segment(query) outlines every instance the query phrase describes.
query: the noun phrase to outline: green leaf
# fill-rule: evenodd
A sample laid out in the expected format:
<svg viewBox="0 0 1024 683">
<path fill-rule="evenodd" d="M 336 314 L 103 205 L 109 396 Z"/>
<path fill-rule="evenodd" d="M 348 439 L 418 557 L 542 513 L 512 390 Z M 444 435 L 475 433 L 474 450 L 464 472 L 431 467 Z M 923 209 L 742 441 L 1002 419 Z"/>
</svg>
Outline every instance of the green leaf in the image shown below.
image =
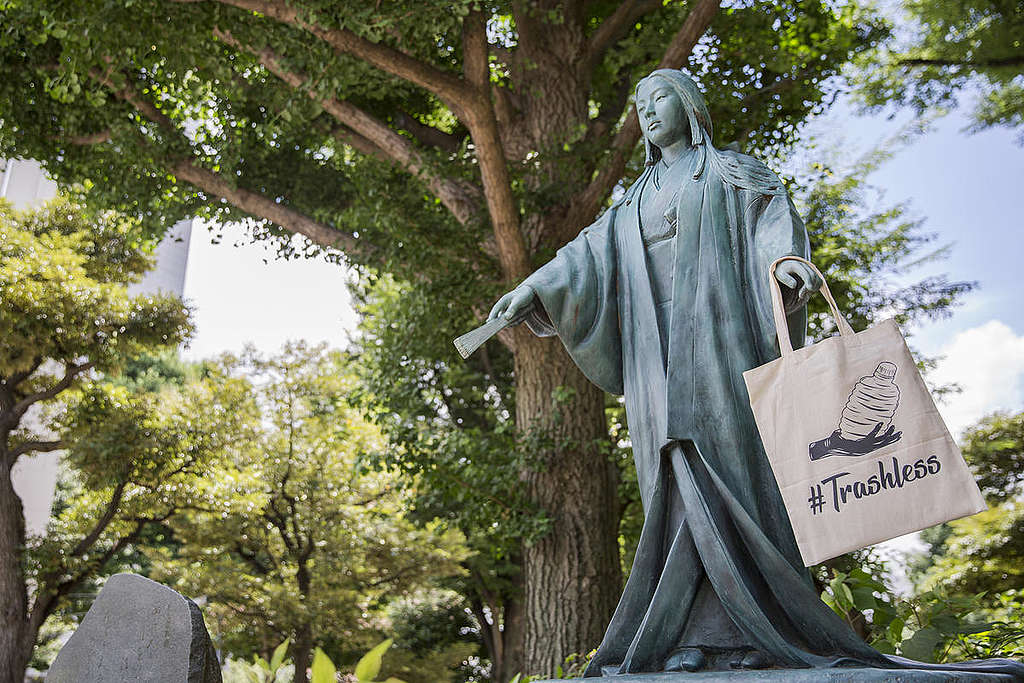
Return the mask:
<svg viewBox="0 0 1024 683">
<path fill-rule="evenodd" d="M 903 631 L 905 627 L 905 621 L 901 618 L 897 617 L 887 626 L 887 636 L 889 641 L 894 644 L 902 643 L 903 639 Z"/>
<path fill-rule="evenodd" d="M 376 646 L 360 659 L 355 668 L 355 675 L 360 682 L 365 681 L 371 681 L 379 674 L 382 664 L 382 658 L 384 653 L 393 644 L 393 639 L 389 638 Z"/>
<path fill-rule="evenodd" d="M 886 639 L 880 638 L 870 642 L 871 647 L 883 654 L 893 655 L 897 654 L 894 645 Z"/>
<path fill-rule="evenodd" d="M 314 654 L 311 670 L 311 683 L 336 683 L 336 669 L 333 663 L 330 659 L 320 648 L 316 648 Z"/>
<path fill-rule="evenodd" d="M 852 589 L 852 600 L 857 609 L 862 610 L 875 609 L 877 603 L 871 588 L 862 586 Z"/>
<path fill-rule="evenodd" d="M 997 622 L 983 622 L 979 623 L 961 623 L 954 632 L 958 634 L 969 635 L 988 632 L 997 626 Z"/>
<path fill-rule="evenodd" d="M 930 626 L 934 628 L 941 633 L 950 634 L 958 632 L 962 622 L 956 615 L 950 614 L 939 614 L 931 621 Z"/>
<path fill-rule="evenodd" d="M 275 648 L 270 663 L 270 670 L 272 673 L 277 671 L 283 663 L 286 652 L 290 643 L 290 638 L 288 638 Z"/>
<path fill-rule="evenodd" d="M 902 648 L 903 655 L 912 659 L 925 662 L 934 662 L 934 650 L 941 640 L 941 633 L 936 629 L 928 627 L 918 631 L 909 639 L 903 643 Z"/>
<path fill-rule="evenodd" d="M 841 609 L 836 602 L 831 592 L 826 591 L 822 591 L 820 596 L 821 600 L 827 604 L 831 609 L 841 615 L 842 615 Z"/>
</svg>

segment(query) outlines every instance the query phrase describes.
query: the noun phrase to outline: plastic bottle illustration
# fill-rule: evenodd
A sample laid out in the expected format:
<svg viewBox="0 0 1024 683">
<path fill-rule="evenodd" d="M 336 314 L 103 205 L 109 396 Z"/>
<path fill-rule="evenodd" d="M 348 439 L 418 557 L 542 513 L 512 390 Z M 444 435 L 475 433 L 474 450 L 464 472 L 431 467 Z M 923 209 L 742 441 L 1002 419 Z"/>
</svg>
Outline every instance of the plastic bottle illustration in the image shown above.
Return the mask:
<svg viewBox="0 0 1024 683">
<path fill-rule="evenodd" d="M 890 361 L 882 361 L 876 368 L 873 374 L 861 378 L 854 386 L 842 411 L 839 426 L 828 438 L 809 444 L 809 453 L 811 461 L 834 455 L 859 456 L 875 451 L 898 440 L 902 435 L 891 424 L 899 403 L 900 391 L 894 380 L 898 367 Z"/>
<path fill-rule="evenodd" d="M 860 440 L 869 434 L 880 423 L 879 431 L 884 431 L 889 427 L 898 405 L 900 393 L 898 387 L 893 381 L 898 367 L 893 363 L 884 361 L 879 363 L 873 374 L 861 378 L 854 387 L 843 410 L 839 427 L 842 438 L 850 440 Z"/>
</svg>

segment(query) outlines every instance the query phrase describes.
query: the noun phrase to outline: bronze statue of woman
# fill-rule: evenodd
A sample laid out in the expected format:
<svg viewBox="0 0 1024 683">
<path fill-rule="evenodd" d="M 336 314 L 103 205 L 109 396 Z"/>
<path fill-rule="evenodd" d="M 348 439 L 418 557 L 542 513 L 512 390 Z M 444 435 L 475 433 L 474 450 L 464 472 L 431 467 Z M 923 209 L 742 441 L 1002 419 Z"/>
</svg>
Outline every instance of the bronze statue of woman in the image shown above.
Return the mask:
<svg viewBox="0 0 1024 683">
<path fill-rule="evenodd" d="M 656 70 L 636 86 L 636 106 L 645 139 L 647 168 L 618 202 L 493 307 L 490 317 L 525 323 L 538 335 L 558 335 L 583 373 L 603 390 L 624 396 L 645 519 L 633 566 L 618 607 L 586 675 L 733 668 L 859 666 L 914 669 L 919 663 L 885 656 L 865 644 L 818 596 L 801 561 L 782 500 L 764 452 L 749 406 L 741 373 L 778 357 L 767 275 L 768 264 L 783 255 L 809 256 L 806 231 L 778 177 L 752 157 L 712 147 L 712 124 L 704 99 L 694 81 L 678 70 Z M 821 282 L 804 264 L 789 261 L 776 272 L 784 288 L 791 338 L 802 341 L 806 325 L 805 303 Z M 1024 667 L 1004 659 L 968 665 L 975 671 L 1024 672 Z"/>
</svg>

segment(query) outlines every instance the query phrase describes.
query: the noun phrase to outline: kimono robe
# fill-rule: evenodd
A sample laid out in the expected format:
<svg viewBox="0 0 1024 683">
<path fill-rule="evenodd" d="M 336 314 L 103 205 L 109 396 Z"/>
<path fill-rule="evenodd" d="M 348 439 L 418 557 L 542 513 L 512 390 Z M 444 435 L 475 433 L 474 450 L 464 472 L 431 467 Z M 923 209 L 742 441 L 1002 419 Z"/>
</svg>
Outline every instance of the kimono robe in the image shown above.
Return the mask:
<svg viewBox="0 0 1024 683">
<path fill-rule="evenodd" d="M 660 316 L 668 334 L 660 330 L 639 222 L 640 191 L 653 173 L 649 167 L 623 198 L 523 282 L 534 290 L 538 304 L 525 321 L 538 336 L 557 334 L 582 372 L 603 390 L 624 396 L 645 519 L 632 570 L 616 611 L 586 675 L 660 671 L 666 658 L 708 619 L 708 609 L 699 609 L 701 585 L 711 590 L 746 645 L 768 654 L 778 666 L 803 667 L 849 664 L 894 668 L 906 661 L 885 657 L 867 645 L 819 598 L 801 561 L 788 518 L 750 411 L 742 372 L 779 357 L 766 271 L 771 262 L 782 255 L 808 256 L 807 232 L 777 177 L 753 158 L 704 146 L 700 173 L 683 181 L 675 208 L 675 245 L 670 316 Z M 789 315 L 791 338 L 802 341 L 807 320 L 802 308 Z"/>
</svg>

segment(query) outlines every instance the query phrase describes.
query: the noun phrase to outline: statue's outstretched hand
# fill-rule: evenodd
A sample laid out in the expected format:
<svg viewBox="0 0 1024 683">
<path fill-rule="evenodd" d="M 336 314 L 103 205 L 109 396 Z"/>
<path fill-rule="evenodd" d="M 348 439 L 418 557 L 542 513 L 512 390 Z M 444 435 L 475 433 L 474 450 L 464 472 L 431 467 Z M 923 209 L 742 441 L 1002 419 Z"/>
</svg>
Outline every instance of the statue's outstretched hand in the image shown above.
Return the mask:
<svg viewBox="0 0 1024 683">
<path fill-rule="evenodd" d="M 519 324 L 524 320 L 533 308 L 536 294 L 532 288 L 524 284 L 502 296 L 492 308 L 488 317 L 488 322 L 502 316 L 513 324 Z"/>
<path fill-rule="evenodd" d="M 787 302 L 787 313 L 799 308 L 807 303 L 810 298 L 822 286 L 822 280 L 812 268 L 801 262 L 793 260 L 787 260 L 778 264 L 775 271 L 775 277 L 780 283 L 796 292 L 796 298 Z"/>
</svg>

